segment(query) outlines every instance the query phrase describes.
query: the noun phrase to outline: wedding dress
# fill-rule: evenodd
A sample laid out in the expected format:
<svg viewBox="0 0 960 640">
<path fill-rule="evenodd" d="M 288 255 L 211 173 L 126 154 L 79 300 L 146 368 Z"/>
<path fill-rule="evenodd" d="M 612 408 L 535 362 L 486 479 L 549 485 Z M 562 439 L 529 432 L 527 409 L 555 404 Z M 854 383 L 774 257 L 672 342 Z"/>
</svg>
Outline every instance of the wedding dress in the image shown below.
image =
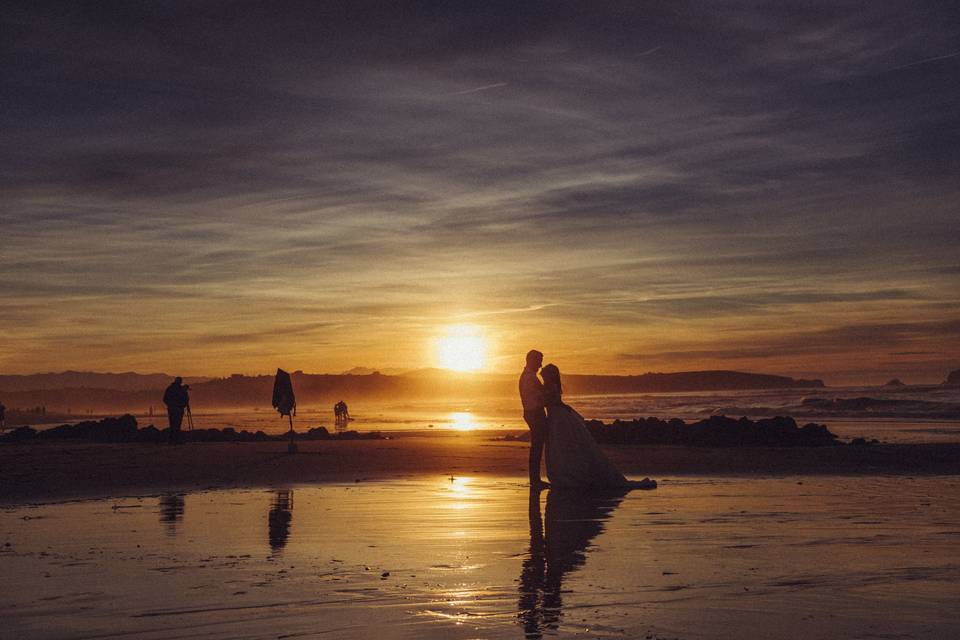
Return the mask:
<svg viewBox="0 0 960 640">
<path fill-rule="evenodd" d="M 656 488 L 656 483 L 648 478 L 638 482 L 632 482 L 626 479 L 602 451 L 593 438 L 585 424 L 584 419 L 571 407 L 562 402 L 559 386 L 547 383 L 545 387 L 548 421 L 547 435 L 545 451 L 547 476 L 553 488 L 604 489 Z"/>
</svg>

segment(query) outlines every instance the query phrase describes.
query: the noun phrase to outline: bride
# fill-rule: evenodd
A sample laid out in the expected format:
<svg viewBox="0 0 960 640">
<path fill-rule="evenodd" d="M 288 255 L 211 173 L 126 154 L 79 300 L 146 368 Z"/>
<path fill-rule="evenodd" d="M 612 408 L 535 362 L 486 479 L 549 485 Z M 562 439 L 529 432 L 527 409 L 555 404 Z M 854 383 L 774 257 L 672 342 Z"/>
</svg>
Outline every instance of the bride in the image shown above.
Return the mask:
<svg viewBox="0 0 960 640">
<path fill-rule="evenodd" d="M 633 488 L 651 489 L 656 487 L 656 482 L 647 478 L 638 482 L 628 481 L 599 448 L 586 426 L 582 417 L 570 406 L 562 402 L 562 388 L 559 369 L 553 363 L 542 367 L 541 374 L 544 385 L 544 396 L 547 413 L 546 469 L 549 481 L 554 488 L 628 489 Z"/>
</svg>

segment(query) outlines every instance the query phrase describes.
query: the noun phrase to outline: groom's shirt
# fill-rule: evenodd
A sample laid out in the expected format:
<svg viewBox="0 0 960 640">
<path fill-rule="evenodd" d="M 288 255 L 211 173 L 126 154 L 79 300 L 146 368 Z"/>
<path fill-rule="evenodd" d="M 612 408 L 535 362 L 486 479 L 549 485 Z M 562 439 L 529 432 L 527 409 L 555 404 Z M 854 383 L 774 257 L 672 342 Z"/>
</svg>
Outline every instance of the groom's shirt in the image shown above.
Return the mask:
<svg viewBox="0 0 960 640">
<path fill-rule="evenodd" d="M 519 389 L 524 413 L 534 413 L 541 412 L 545 409 L 544 400 L 544 390 L 543 385 L 535 371 L 524 369 L 519 381 Z"/>
</svg>

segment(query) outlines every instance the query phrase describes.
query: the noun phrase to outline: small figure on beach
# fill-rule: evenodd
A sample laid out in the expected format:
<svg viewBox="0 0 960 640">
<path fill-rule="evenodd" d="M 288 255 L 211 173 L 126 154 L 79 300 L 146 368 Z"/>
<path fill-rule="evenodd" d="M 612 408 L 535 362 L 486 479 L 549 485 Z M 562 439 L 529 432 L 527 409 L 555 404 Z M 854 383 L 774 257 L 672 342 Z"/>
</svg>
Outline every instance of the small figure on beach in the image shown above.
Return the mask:
<svg viewBox="0 0 960 640">
<path fill-rule="evenodd" d="M 523 411 L 523 417 L 530 430 L 530 446 L 528 462 L 529 479 L 531 488 L 545 488 L 549 485 L 541 479 L 540 474 L 541 461 L 547 434 L 547 419 L 544 398 L 544 389 L 543 384 L 537 374 L 542 365 L 543 355 L 540 351 L 532 350 L 527 353 L 525 366 L 519 380 L 519 390 Z"/>
<path fill-rule="evenodd" d="M 562 386 L 559 368 L 551 363 L 541 368 L 543 356 L 538 350 L 527 353 L 527 363 L 520 380 L 520 393 L 524 411 L 524 418 L 531 430 L 530 471 L 531 488 L 545 485 L 539 477 L 541 450 L 545 451 L 547 476 L 551 487 L 601 490 L 630 488 L 649 489 L 656 488 L 656 482 L 647 478 L 638 482 L 630 482 L 604 454 L 588 429 L 582 416 L 562 400 Z M 541 370 L 542 382 L 537 376 L 537 369 Z"/>
<path fill-rule="evenodd" d="M 340 432 L 346 429 L 347 424 L 350 420 L 349 411 L 346 403 L 342 399 L 334 405 L 335 421 L 336 430 Z"/>
<path fill-rule="evenodd" d="M 4 430 L 6 428 L 5 419 L 5 413 L 6 407 L 0 402 L 0 430 Z"/>
<path fill-rule="evenodd" d="M 185 411 L 189 405 L 189 385 L 183 385 L 181 377 L 176 377 L 174 380 L 166 389 L 163 396 L 163 401 L 167 408 L 170 436 L 169 440 L 171 444 L 179 444 L 182 442 L 181 433 L 181 426 Z"/>
</svg>

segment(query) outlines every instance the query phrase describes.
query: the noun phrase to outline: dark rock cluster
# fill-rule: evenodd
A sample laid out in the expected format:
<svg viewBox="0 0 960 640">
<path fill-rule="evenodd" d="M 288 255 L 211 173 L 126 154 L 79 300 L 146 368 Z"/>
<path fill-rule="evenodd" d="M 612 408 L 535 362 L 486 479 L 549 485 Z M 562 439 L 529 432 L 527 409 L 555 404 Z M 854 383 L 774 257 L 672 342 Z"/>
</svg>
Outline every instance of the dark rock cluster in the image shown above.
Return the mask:
<svg viewBox="0 0 960 640">
<path fill-rule="evenodd" d="M 954 386 L 960 386 L 960 369 L 949 372 L 947 378 L 944 383 L 945 385 Z"/>
<path fill-rule="evenodd" d="M 39 431 L 27 426 L 20 427 L 0 437 L 0 442 L 15 442 L 73 440 L 116 443 L 129 442 L 163 443 L 170 439 L 169 429 L 157 429 L 153 424 L 138 430 L 135 416 L 127 414 L 116 418 L 107 418 L 97 421 L 86 421 L 73 424 L 66 424 Z M 219 428 L 186 430 L 181 432 L 181 440 L 188 442 L 251 442 L 284 441 L 290 438 L 287 434 L 270 436 L 262 431 L 254 432 L 227 427 Z M 295 440 L 340 440 L 381 439 L 379 432 L 361 433 L 354 431 L 332 434 L 324 427 L 320 426 L 303 433 L 295 433 Z"/>
<path fill-rule="evenodd" d="M 681 445 L 703 447 L 771 447 L 826 446 L 837 444 L 837 437 L 824 425 L 812 423 L 799 427 L 793 418 L 786 417 L 752 420 L 745 418 L 736 419 L 723 416 L 711 416 L 710 418 L 689 424 L 679 419 L 664 420 L 656 418 L 641 418 L 630 421 L 615 420 L 611 425 L 595 420 L 588 421 L 587 425 L 596 441 L 606 444 L 650 444 Z"/>
<path fill-rule="evenodd" d="M 630 421 L 616 420 L 609 425 L 597 420 L 586 420 L 587 426 L 596 441 L 602 444 L 681 445 L 703 447 L 792 447 L 829 446 L 839 444 L 837 437 L 824 425 L 812 423 L 799 427 L 792 417 L 777 417 L 766 419 L 751 420 L 745 417 L 737 419 L 721 416 L 713 416 L 708 419 L 689 424 L 680 419 L 664 420 L 652 417 L 635 419 Z M 508 435 L 497 439 L 505 441 L 530 441 L 529 431 L 518 435 Z"/>
</svg>

